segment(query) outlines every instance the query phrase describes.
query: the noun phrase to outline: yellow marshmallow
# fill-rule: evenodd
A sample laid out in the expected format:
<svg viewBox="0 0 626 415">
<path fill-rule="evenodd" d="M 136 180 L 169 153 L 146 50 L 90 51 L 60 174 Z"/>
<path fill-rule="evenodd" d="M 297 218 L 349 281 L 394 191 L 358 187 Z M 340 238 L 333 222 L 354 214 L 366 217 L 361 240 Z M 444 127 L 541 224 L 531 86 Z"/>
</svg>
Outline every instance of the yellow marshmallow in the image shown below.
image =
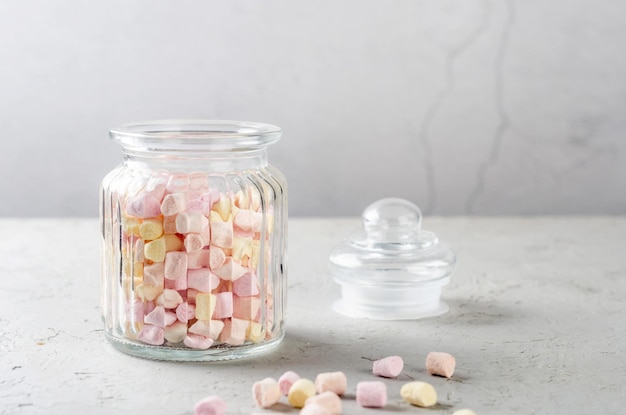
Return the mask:
<svg viewBox="0 0 626 415">
<path fill-rule="evenodd" d="M 240 262 L 244 256 L 252 257 L 252 237 L 241 237 L 235 236 L 233 239 L 232 258 Z"/>
<path fill-rule="evenodd" d="M 429 407 L 434 406 L 437 402 L 437 392 L 431 384 L 424 382 L 415 381 L 404 384 L 401 389 L 401 397 L 407 402 L 413 405 L 423 407 Z"/>
<path fill-rule="evenodd" d="M 145 240 L 155 240 L 163 234 L 163 223 L 161 219 L 155 218 L 153 219 L 148 219 L 144 220 L 139 227 L 139 236 Z"/>
<path fill-rule="evenodd" d="M 262 324 L 252 321 L 251 321 L 249 326 L 247 330 L 246 338 L 251 341 L 255 343 L 262 341 L 265 337 L 265 331 Z"/>
<path fill-rule="evenodd" d="M 212 210 L 219 214 L 223 221 L 227 221 L 229 216 L 231 215 L 232 207 L 232 203 L 230 198 L 225 196 L 221 196 L 219 200 L 212 205 Z"/>
<path fill-rule="evenodd" d="M 164 262 L 166 250 L 165 239 L 162 237 L 145 244 L 144 249 L 144 256 L 145 258 L 154 262 Z"/>
<path fill-rule="evenodd" d="M 131 216 L 124 215 L 122 218 L 122 224 L 124 232 L 128 235 L 132 235 L 139 236 L 139 230 L 141 222 L 141 219 Z"/>
<path fill-rule="evenodd" d="M 311 397 L 316 395 L 316 389 L 315 384 L 310 380 L 305 378 L 301 378 L 294 382 L 289 390 L 288 395 L 288 402 L 295 408 L 300 408 L 304 407 L 306 400 Z"/>
<path fill-rule="evenodd" d="M 143 300 L 152 301 L 156 299 L 161 293 L 163 289 L 162 287 L 151 287 L 140 284 L 135 287 L 135 293 L 137 297 Z"/>
<path fill-rule="evenodd" d="M 178 236 L 170 234 L 166 234 L 168 235 L 164 235 L 163 239 L 165 244 L 165 249 L 167 252 L 178 251 L 183 250 L 184 246 L 184 243 Z"/>
<path fill-rule="evenodd" d="M 211 320 L 216 304 L 216 296 L 212 294 L 208 293 L 198 293 L 196 296 L 196 304 L 195 315 L 198 320 Z"/>
</svg>

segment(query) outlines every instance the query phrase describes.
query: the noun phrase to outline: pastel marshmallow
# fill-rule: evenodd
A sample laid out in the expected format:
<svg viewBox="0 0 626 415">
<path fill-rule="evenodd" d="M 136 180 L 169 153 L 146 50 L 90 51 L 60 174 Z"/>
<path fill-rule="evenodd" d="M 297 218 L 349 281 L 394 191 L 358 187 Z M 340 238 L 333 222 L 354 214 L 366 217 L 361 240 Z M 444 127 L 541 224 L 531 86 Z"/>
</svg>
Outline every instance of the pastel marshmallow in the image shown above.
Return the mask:
<svg viewBox="0 0 626 415">
<path fill-rule="evenodd" d="M 153 240 L 159 238 L 163 233 L 163 223 L 161 219 L 156 219 L 145 219 L 139 227 L 139 236 L 145 240 Z"/>
<path fill-rule="evenodd" d="M 255 319 L 260 309 L 261 302 L 260 298 L 256 297 L 243 297 L 233 296 L 233 316 L 240 319 L 251 320 Z"/>
<path fill-rule="evenodd" d="M 205 350 L 209 348 L 214 344 L 214 340 L 212 338 L 194 334 L 189 334 L 183 338 L 183 343 L 188 347 L 194 349 Z"/>
<path fill-rule="evenodd" d="M 356 401 L 359 406 L 373 408 L 381 408 L 385 406 L 387 402 L 387 389 L 385 383 L 378 381 L 362 381 L 357 384 L 356 391 Z"/>
<path fill-rule="evenodd" d="M 338 415 L 342 413 L 342 402 L 340 397 L 335 393 L 331 391 L 325 391 L 307 399 L 305 403 L 304 410 L 308 407 L 319 407 L 325 410 L 324 414 L 334 415 Z M 309 412 L 312 414 L 317 413 L 322 413 L 317 411 L 313 412 Z"/>
<path fill-rule="evenodd" d="M 167 309 L 174 309 L 184 301 L 181 295 L 176 290 L 170 289 L 164 289 L 162 293 L 158 296 L 156 300 L 156 304 L 161 305 Z"/>
<path fill-rule="evenodd" d="M 187 275 L 187 255 L 185 252 L 175 251 L 167 252 L 165 256 L 164 267 L 164 277 L 169 280 L 186 279 Z"/>
<path fill-rule="evenodd" d="M 164 330 L 163 328 L 147 324 L 144 324 L 143 328 L 139 332 L 137 335 L 137 340 L 148 344 L 155 345 L 161 345 L 165 342 L 164 335 Z"/>
<path fill-rule="evenodd" d="M 473 410 L 465 408 L 464 408 L 462 409 L 461 409 L 454 411 L 452 415 L 476 415 L 476 411 L 475 413 Z"/>
<path fill-rule="evenodd" d="M 306 400 L 311 397 L 316 395 L 316 389 L 315 384 L 310 380 L 305 378 L 301 378 L 293 383 L 288 393 L 288 400 L 289 404 L 296 408 L 301 408 L 305 406 Z"/>
<path fill-rule="evenodd" d="M 183 341 L 187 335 L 187 324 L 177 321 L 170 325 L 169 325 L 164 328 L 164 337 L 167 342 L 172 343 L 179 343 Z"/>
<path fill-rule="evenodd" d="M 232 285 L 232 290 L 234 294 L 240 297 L 255 296 L 259 294 L 259 286 L 258 279 L 255 273 L 251 272 L 248 272 L 241 277 L 235 280 Z"/>
<path fill-rule="evenodd" d="M 188 212 L 184 212 L 178 214 L 176 218 L 176 228 L 178 233 L 186 234 L 187 233 L 202 233 L 205 228 L 209 225 L 208 219 L 202 213 L 198 212 L 186 213 Z"/>
<path fill-rule="evenodd" d="M 215 293 L 216 305 L 212 318 L 215 319 L 221 319 L 228 318 L 232 317 L 233 311 L 233 297 L 232 292 L 225 292 Z"/>
<path fill-rule="evenodd" d="M 176 226 L 176 215 L 172 215 L 170 216 L 164 216 L 163 219 L 163 229 L 165 234 L 173 234 L 177 233 Z"/>
<path fill-rule="evenodd" d="M 221 333 L 220 332 L 219 340 L 230 345 L 242 345 L 245 341 L 247 329 L 249 325 L 249 321 L 236 318 L 224 320 L 224 327 Z"/>
<path fill-rule="evenodd" d="M 188 252 L 187 257 L 187 261 L 188 261 L 187 265 L 188 269 L 199 269 L 205 267 L 209 267 L 209 262 L 210 254 L 208 249 L 204 249 L 194 252 Z"/>
<path fill-rule="evenodd" d="M 300 376 L 295 372 L 291 371 L 287 371 L 280 376 L 278 380 L 279 387 L 283 395 L 287 396 L 290 389 L 294 382 L 300 379 Z"/>
<path fill-rule="evenodd" d="M 228 217 L 225 221 L 217 212 L 212 211 L 210 215 L 210 221 L 211 240 L 214 245 L 224 248 L 232 248 L 233 242 L 233 232 L 232 217 Z"/>
<path fill-rule="evenodd" d="M 126 212 L 128 215 L 140 218 L 152 218 L 160 215 L 160 201 L 152 193 L 144 192 L 136 196 L 128 198 L 126 202 Z"/>
<path fill-rule="evenodd" d="M 161 238 L 159 238 L 164 240 L 165 247 L 165 251 L 168 252 L 175 251 L 179 251 L 183 249 L 184 247 L 183 241 L 176 235 L 174 234 L 166 234 Z"/>
<path fill-rule="evenodd" d="M 252 255 L 252 237 L 247 237 L 235 235 L 233 239 L 233 243 L 232 252 L 231 256 L 237 261 L 241 262 L 242 258 L 246 257 L 250 258 Z"/>
<path fill-rule="evenodd" d="M 216 304 L 216 299 L 215 295 L 208 293 L 201 292 L 196 295 L 195 304 L 196 308 L 195 315 L 198 320 L 211 320 Z"/>
<path fill-rule="evenodd" d="M 194 407 L 194 415 L 225 415 L 227 411 L 227 406 L 225 401 L 220 398 L 216 396 L 210 396 L 197 402 Z"/>
<path fill-rule="evenodd" d="M 234 281 L 241 277 L 250 271 L 248 268 L 242 266 L 231 258 L 226 258 L 225 262 L 218 268 L 212 269 L 214 273 L 222 279 L 228 281 Z"/>
<path fill-rule="evenodd" d="M 390 356 L 385 358 L 377 360 L 373 362 L 373 374 L 379 376 L 387 378 L 394 378 L 398 376 L 402 371 L 404 363 L 402 358 L 399 356 Z"/>
<path fill-rule="evenodd" d="M 144 251 L 145 241 L 142 239 L 138 239 L 135 241 L 134 250 L 134 261 L 137 262 L 143 262 L 144 260 Z"/>
<path fill-rule="evenodd" d="M 433 386 L 425 382 L 414 381 L 404 384 L 401 388 L 400 393 L 402 398 L 407 402 L 413 405 L 421 407 L 429 407 L 434 406 L 437 402 L 437 393 Z"/>
<path fill-rule="evenodd" d="M 278 384 L 276 380 L 272 378 L 266 378 L 262 380 L 255 382 L 252 387 L 252 395 L 253 399 L 258 406 L 262 408 L 268 408 L 275 404 L 280 400 L 281 392 Z"/>
<path fill-rule="evenodd" d="M 144 258 L 155 262 L 164 262 L 166 250 L 165 239 L 161 237 L 155 240 L 145 243 L 144 248 Z"/>
<path fill-rule="evenodd" d="M 176 280 L 165 279 L 164 282 L 164 288 L 169 289 L 170 289 L 181 292 L 187 289 L 187 279 L 185 278 L 174 279 Z"/>
<path fill-rule="evenodd" d="M 222 248 L 212 245 L 209 250 L 209 267 L 212 269 L 218 269 L 223 265 L 226 260 L 226 256 L 224 251 Z"/>
<path fill-rule="evenodd" d="M 227 221 L 227 218 L 231 215 L 232 207 L 232 202 L 230 198 L 226 196 L 222 196 L 213 204 L 212 209 L 213 211 L 219 214 L 223 221 Z"/>
<path fill-rule="evenodd" d="M 160 206 L 160 212 L 165 216 L 173 216 L 181 212 L 184 212 L 186 208 L 186 195 L 183 193 L 170 193 L 165 196 Z"/>
<path fill-rule="evenodd" d="M 144 316 L 144 323 L 163 328 L 165 327 L 165 309 L 161 306 L 157 306 L 150 312 Z"/>
<path fill-rule="evenodd" d="M 262 324 L 251 320 L 246 333 L 246 339 L 247 339 L 255 343 L 257 343 L 265 339 L 266 336 L 266 332 Z"/>
<path fill-rule="evenodd" d="M 142 300 L 151 301 L 155 300 L 158 296 L 162 294 L 164 288 L 160 287 L 155 287 L 147 286 L 143 284 L 136 285 L 134 291 L 136 296 Z"/>
<path fill-rule="evenodd" d="M 455 368 L 455 358 L 451 355 L 447 353 L 443 352 L 431 352 L 427 355 L 426 362 L 426 368 L 428 372 L 432 375 L 436 375 L 444 377 L 449 378 L 453 375 Z"/>
<path fill-rule="evenodd" d="M 329 391 L 333 392 L 338 395 L 342 395 L 345 393 L 347 386 L 347 379 L 345 374 L 339 370 L 335 372 L 330 372 L 320 373 L 316 376 L 315 383 L 317 393 Z"/>
<path fill-rule="evenodd" d="M 331 415 L 335 413 L 329 411 L 329 409 L 325 407 L 318 404 L 312 403 L 306 403 L 304 407 L 300 410 L 299 415 Z M 311 398 L 310 398 L 306 401 L 308 402 Z"/>
<path fill-rule="evenodd" d="M 210 292 L 218 286 L 220 282 L 220 278 L 216 275 L 211 272 L 208 268 L 202 268 L 198 269 L 191 269 L 187 271 L 187 284 L 189 288 L 192 288 L 205 293 Z"/>
<path fill-rule="evenodd" d="M 185 250 L 190 253 L 197 252 L 201 251 L 208 243 L 200 234 L 190 233 L 185 236 L 184 242 Z"/>
<path fill-rule="evenodd" d="M 143 283 L 146 286 L 164 288 L 164 264 L 161 262 L 157 262 L 152 264 L 144 266 L 144 270 Z"/>
<path fill-rule="evenodd" d="M 263 216 L 261 213 L 245 209 L 241 209 L 236 214 L 233 219 L 233 224 L 237 227 L 244 231 L 250 231 L 256 233 L 260 232 L 262 228 L 262 224 Z"/>
<path fill-rule="evenodd" d="M 209 183 L 208 182 L 208 175 L 203 172 L 196 172 L 188 174 L 189 189 L 193 191 L 207 191 Z"/>
<path fill-rule="evenodd" d="M 190 304 L 186 302 L 182 302 L 176 309 L 176 313 L 177 319 L 181 322 L 186 324 L 191 319 L 195 318 L 195 306 Z"/>
<path fill-rule="evenodd" d="M 189 329 L 189 333 L 200 335 L 205 337 L 209 337 L 214 340 L 218 339 L 225 325 L 223 321 L 219 320 L 197 320 Z"/>
</svg>

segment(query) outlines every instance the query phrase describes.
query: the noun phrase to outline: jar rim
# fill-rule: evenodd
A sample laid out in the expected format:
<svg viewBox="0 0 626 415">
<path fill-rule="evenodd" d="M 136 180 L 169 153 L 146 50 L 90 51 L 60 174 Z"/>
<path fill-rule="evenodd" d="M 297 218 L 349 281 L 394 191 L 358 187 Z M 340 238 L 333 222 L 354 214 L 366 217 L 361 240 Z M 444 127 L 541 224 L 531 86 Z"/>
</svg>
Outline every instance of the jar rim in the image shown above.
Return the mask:
<svg viewBox="0 0 626 415">
<path fill-rule="evenodd" d="M 121 124 L 118 128 L 110 129 L 109 135 L 112 140 L 120 144 L 126 149 L 141 150 L 198 151 L 224 151 L 262 148 L 279 140 L 282 134 L 282 129 L 274 125 L 254 122 L 226 120 L 182 119 L 163 119 Z"/>
</svg>

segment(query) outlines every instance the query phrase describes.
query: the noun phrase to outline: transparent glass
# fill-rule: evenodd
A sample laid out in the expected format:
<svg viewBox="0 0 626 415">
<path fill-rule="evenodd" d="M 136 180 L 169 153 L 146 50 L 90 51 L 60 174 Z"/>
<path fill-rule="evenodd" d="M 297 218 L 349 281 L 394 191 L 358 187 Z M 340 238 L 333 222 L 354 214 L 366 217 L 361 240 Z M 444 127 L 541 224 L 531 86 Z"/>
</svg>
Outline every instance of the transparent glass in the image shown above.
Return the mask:
<svg viewBox="0 0 626 415">
<path fill-rule="evenodd" d="M 284 312 L 286 292 L 287 191 L 285 177 L 267 161 L 267 146 L 280 139 L 281 129 L 270 125 L 235 121 L 164 120 L 144 123 L 127 124 L 110 132 L 111 139 L 122 146 L 124 161 L 102 180 L 100 211 L 101 237 L 101 309 L 107 339 L 119 350 L 140 357 L 167 360 L 196 361 L 225 360 L 255 355 L 277 345 L 284 336 Z"/>
</svg>

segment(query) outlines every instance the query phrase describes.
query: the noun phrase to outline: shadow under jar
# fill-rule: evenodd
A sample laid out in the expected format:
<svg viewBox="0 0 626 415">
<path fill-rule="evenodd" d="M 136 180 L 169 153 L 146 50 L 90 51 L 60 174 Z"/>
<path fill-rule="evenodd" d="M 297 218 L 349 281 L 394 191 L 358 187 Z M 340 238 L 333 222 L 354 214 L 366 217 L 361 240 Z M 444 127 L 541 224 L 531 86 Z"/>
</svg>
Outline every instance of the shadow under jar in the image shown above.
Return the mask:
<svg viewBox="0 0 626 415">
<path fill-rule="evenodd" d="M 268 163 L 267 147 L 281 138 L 281 129 L 271 125 L 238 121 L 162 120 L 150 122 L 127 124 L 110 132 L 111 139 L 122 146 L 124 161 L 103 179 L 100 192 L 101 256 L 101 307 L 107 339 L 119 350 L 140 357 L 155 359 L 189 361 L 225 360 L 255 355 L 277 345 L 284 336 L 283 318 L 286 292 L 287 190 L 284 176 Z"/>
</svg>

